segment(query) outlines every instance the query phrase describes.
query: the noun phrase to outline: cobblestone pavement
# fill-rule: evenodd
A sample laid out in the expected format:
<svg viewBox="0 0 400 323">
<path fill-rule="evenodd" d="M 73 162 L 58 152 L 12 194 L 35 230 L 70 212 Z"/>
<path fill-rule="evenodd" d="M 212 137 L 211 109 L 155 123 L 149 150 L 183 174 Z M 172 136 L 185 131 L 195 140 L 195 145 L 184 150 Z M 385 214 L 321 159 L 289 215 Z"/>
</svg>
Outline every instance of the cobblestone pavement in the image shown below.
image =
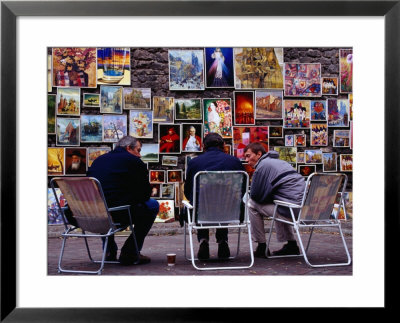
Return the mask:
<svg viewBox="0 0 400 323">
<path fill-rule="evenodd" d="M 266 259 L 255 258 L 253 267 L 246 269 L 202 271 L 195 269 L 190 261 L 184 258 L 184 240 L 183 229 L 176 223 L 166 227 L 155 224 L 145 241 L 142 253 L 151 258 L 151 263 L 145 265 L 123 266 L 119 264 L 106 264 L 101 275 L 352 275 L 352 264 L 345 266 L 314 268 L 307 265 L 302 257 Z M 309 251 L 309 262 L 317 264 L 324 262 L 346 262 L 346 256 L 339 233 L 323 231 L 314 233 Z M 91 263 L 87 255 L 84 239 L 69 238 L 66 247 L 63 265 L 64 269 L 87 270 L 96 270 L 98 265 Z M 248 234 L 245 232 L 241 234 L 240 253 L 236 259 L 221 262 L 217 258 L 217 246 L 214 233 L 211 229 L 210 250 L 211 259 L 206 262 L 199 262 L 197 266 L 201 267 L 207 264 L 208 266 L 233 265 L 237 266 L 250 264 L 250 260 Z M 59 275 L 57 270 L 58 260 L 62 240 L 53 228 L 52 233 L 49 232 L 48 245 L 48 275 Z M 91 238 L 89 242 L 94 257 L 101 257 L 101 242 L 99 238 Z M 352 254 L 352 240 L 351 227 L 344 228 L 345 238 L 351 256 Z M 231 254 L 235 254 L 237 238 L 237 233 L 233 232 L 228 235 Z M 167 265 L 166 253 L 176 253 L 176 266 Z M 275 232 L 271 239 L 271 251 L 279 249 L 282 245 L 275 240 Z M 119 247 L 123 246 L 126 236 L 117 236 L 116 241 Z M 194 251 L 197 255 L 198 245 L 195 235 L 195 246 Z M 187 253 L 189 256 L 189 239 L 187 239 Z M 304 233 L 305 240 L 309 233 Z M 253 248 L 257 244 L 253 243 Z M 66 275 L 72 274 L 62 273 Z"/>
</svg>

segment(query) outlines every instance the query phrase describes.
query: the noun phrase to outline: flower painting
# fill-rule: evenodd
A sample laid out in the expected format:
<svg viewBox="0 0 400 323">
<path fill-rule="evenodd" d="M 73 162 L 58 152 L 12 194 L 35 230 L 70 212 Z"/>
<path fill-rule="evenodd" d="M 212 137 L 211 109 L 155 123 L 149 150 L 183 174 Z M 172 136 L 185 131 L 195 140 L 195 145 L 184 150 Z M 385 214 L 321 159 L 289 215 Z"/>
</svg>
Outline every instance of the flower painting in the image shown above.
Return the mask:
<svg viewBox="0 0 400 323">
<path fill-rule="evenodd" d="M 339 64 L 340 70 L 340 92 L 343 93 L 350 93 L 352 92 L 353 78 L 352 79 L 353 71 L 353 50 L 351 49 L 340 49 L 339 52 L 340 66 Z"/>
<path fill-rule="evenodd" d="M 143 110 L 130 110 L 129 119 L 129 135 L 136 138 L 153 138 L 153 111 Z"/>
<path fill-rule="evenodd" d="M 308 97 L 321 97 L 321 64 L 317 63 L 313 64 L 301 63 L 285 63 L 285 85 L 284 90 L 285 96 L 290 96 L 297 97 L 295 96 Z"/>
<path fill-rule="evenodd" d="M 311 146 L 327 146 L 328 144 L 328 128 L 327 123 L 313 123 L 311 126 Z"/>
<path fill-rule="evenodd" d="M 209 88 L 219 88 L 234 87 L 233 58 L 233 48 L 214 47 L 212 48 L 205 48 L 206 72 L 206 86 Z"/>
<path fill-rule="evenodd" d="M 204 125 L 204 136 L 211 132 L 219 133 L 223 138 L 232 138 L 232 112 L 231 99 L 227 98 L 228 99 L 203 99 Z"/>
<path fill-rule="evenodd" d="M 174 200 L 158 200 L 159 206 L 159 212 L 154 222 L 157 223 L 170 223 L 175 221 L 174 208 Z"/>
</svg>

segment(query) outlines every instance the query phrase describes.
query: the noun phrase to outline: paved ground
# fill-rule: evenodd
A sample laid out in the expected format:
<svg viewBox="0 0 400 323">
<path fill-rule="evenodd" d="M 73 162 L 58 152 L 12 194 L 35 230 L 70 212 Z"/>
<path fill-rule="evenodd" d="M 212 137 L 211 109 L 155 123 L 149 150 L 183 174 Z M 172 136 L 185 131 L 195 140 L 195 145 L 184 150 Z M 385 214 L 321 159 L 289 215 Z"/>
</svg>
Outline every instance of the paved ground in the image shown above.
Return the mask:
<svg viewBox="0 0 400 323">
<path fill-rule="evenodd" d="M 184 240 L 183 229 L 177 222 L 169 224 L 155 224 L 145 242 L 142 253 L 147 256 L 151 257 L 151 263 L 145 265 L 125 266 L 117 264 L 106 264 L 103 271 L 102 275 L 352 275 L 352 265 L 320 268 L 312 268 L 306 264 L 303 257 L 264 259 L 255 258 L 254 265 L 247 269 L 200 271 L 195 269 L 190 261 L 184 258 Z M 346 257 L 339 234 L 327 231 L 313 233 L 312 241 L 309 251 L 309 261 L 317 264 L 324 261 L 329 262 L 344 262 Z M 90 262 L 87 256 L 84 240 L 76 238 L 69 238 L 65 254 L 65 269 L 95 270 L 97 265 Z M 236 259 L 222 262 L 216 259 L 217 249 L 214 232 L 210 238 L 210 249 L 211 259 L 206 262 L 199 262 L 198 266 L 243 265 L 250 264 L 248 235 L 245 231 L 241 236 L 240 253 Z M 48 245 L 48 275 L 59 275 L 57 270 L 58 260 L 61 244 L 58 232 L 60 228 L 53 227 L 49 232 Z M 345 238 L 351 256 L 352 254 L 352 236 L 351 223 L 345 223 L 344 228 Z M 99 238 L 89 241 L 95 256 L 100 257 L 101 251 L 101 243 Z M 172 267 L 167 265 L 166 253 L 177 253 L 176 265 Z M 229 236 L 231 253 L 234 254 L 237 234 L 232 232 Z M 282 246 L 277 243 L 273 234 L 271 241 L 271 251 L 278 249 Z M 120 248 L 127 237 L 117 236 L 116 241 Z M 189 240 L 187 240 L 187 253 L 189 256 Z M 196 241 L 195 253 L 197 253 L 198 246 Z M 266 232 L 270 226 L 266 222 Z M 308 232 L 304 236 L 308 238 Z"/>
</svg>

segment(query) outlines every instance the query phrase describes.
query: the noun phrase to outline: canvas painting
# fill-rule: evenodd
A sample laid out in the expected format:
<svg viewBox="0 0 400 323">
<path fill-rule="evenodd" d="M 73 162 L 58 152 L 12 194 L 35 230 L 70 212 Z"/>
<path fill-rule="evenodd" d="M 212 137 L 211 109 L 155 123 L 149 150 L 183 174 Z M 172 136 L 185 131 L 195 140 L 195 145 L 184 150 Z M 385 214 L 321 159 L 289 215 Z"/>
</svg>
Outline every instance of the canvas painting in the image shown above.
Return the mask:
<svg viewBox="0 0 400 323">
<path fill-rule="evenodd" d="M 337 155 L 335 152 L 331 152 L 329 153 L 324 153 L 322 154 L 323 168 L 323 172 L 336 172 L 337 170 Z"/>
<path fill-rule="evenodd" d="M 182 146 L 182 152 L 199 152 L 203 151 L 202 140 L 202 124 L 182 124 L 182 131 L 183 135 Z"/>
<path fill-rule="evenodd" d="M 163 170 L 150 170 L 149 173 L 149 179 L 150 183 L 165 183 L 165 171 Z"/>
<path fill-rule="evenodd" d="M 347 172 L 352 172 L 353 168 L 353 155 L 351 154 L 341 154 L 340 157 L 340 171 Z"/>
<path fill-rule="evenodd" d="M 308 100 L 284 100 L 284 128 L 310 128 L 310 113 L 311 115 L 310 101 Z"/>
<path fill-rule="evenodd" d="M 342 99 L 339 100 L 335 99 L 329 99 L 327 100 L 328 108 L 328 126 L 331 127 L 348 127 L 349 125 L 349 105 L 348 100 Z"/>
<path fill-rule="evenodd" d="M 157 143 L 143 143 L 141 149 L 141 158 L 143 162 L 150 163 L 158 163 L 159 161 L 159 144 Z"/>
<path fill-rule="evenodd" d="M 244 149 L 249 143 L 254 142 L 260 142 L 264 147 L 267 152 L 269 151 L 269 130 L 267 126 L 261 127 L 263 126 L 241 127 L 233 126 L 233 151 L 234 155 L 242 161 L 246 160 L 244 154 Z"/>
<path fill-rule="evenodd" d="M 87 163 L 86 158 L 87 160 L 87 153 L 86 148 L 65 148 L 65 175 L 86 175 L 87 167 L 86 168 Z"/>
<path fill-rule="evenodd" d="M 285 135 L 285 146 L 294 146 L 294 135 Z"/>
<path fill-rule="evenodd" d="M 161 97 L 157 96 L 153 98 L 153 122 L 156 123 L 173 123 L 174 121 L 174 98 L 172 97 Z"/>
<path fill-rule="evenodd" d="M 175 99 L 175 120 L 202 120 L 202 118 L 201 99 Z"/>
<path fill-rule="evenodd" d="M 81 142 L 101 142 L 103 138 L 103 116 L 101 115 L 81 115 L 80 121 L 81 133 Z"/>
<path fill-rule="evenodd" d="M 333 147 L 350 147 L 350 130 L 334 130 Z"/>
<path fill-rule="evenodd" d="M 100 94 L 96 93 L 84 93 L 83 96 L 83 106 L 90 107 L 100 107 Z"/>
<path fill-rule="evenodd" d="M 311 121 L 327 121 L 327 113 L 326 100 L 320 100 L 316 101 L 311 101 Z"/>
<path fill-rule="evenodd" d="M 47 90 L 48 92 L 52 92 L 52 55 L 50 54 L 48 54 L 47 67 Z"/>
<path fill-rule="evenodd" d="M 203 99 L 204 123 L 204 137 L 210 132 L 215 132 L 219 134 L 224 138 L 232 138 L 232 110 L 231 99 L 227 98 L 223 99 Z"/>
<path fill-rule="evenodd" d="M 116 142 L 123 137 L 127 135 L 127 116 L 125 115 L 103 115 L 103 141 L 106 142 Z"/>
<path fill-rule="evenodd" d="M 136 138 L 153 138 L 153 111 L 145 110 L 129 110 L 129 135 Z"/>
<path fill-rule="evenodd" d="M 151 195 L 149 195 L 153 198 L 160 198 L 161 196 L 161 184 L 157 184 L 154 183 L 150 184 L 151 190 Z"/>
<path fill-rule="evenodd" d="M 306 63 L 285 63 L 285 79 L 284 94 L 285 96 L 302 97 L 321 97 L 321 64 L 319 63 L 310 64 Z"/>
<path fill-rule="evenodd" d="M 306 135 L 304 134 L 295 134 L 294 137 L 294 146 L 297 147 L 306 147 Z"/>
<path fill-rule="evenodd" d="M 204 48 L 205 53 L 206 69 L 206 87 L 211 88 L 219 88 L 234 87 L 233 57 L 233 48 L 214 47 L 210 48 Z"/>
<path fill-rule="evenodd" d="M 283 130 L 282 126 L 269 126 L 269 138 L 283 138 Z"/>
<path fill-rule="evenodd" d="M 305 152 L 297 152 L 297 163 L 305 163 Z"/>
<path fill-rule="evenodd" d="M 122 113 L 123 95 L 123 87 L 119 86 L 111 86 L 101 85 L 100 88 L 101 103 L 100 108 L 100 112 L 103 113 L 113 113 L 120 114 Z"/>
<path fill-rule="evenodd" d="M 159 136 L 159 153 L 164 153 L 177 154 L 181 153 L 181 124 L 159 124 L 158 134 Z"/>
<path fill-rule="evenodd" d="M 340 49 L 339 52 L 339 58 L 340 62 L 339 66 L 340 70 L 340 93 L 351 93 L 352 91 L 353 79 L 352 81 L 353 69 L 353 50 L 351 49 Z"/>
<path fill-rule="evenodd" d="M 353 95 L 351 92 L 349 95 L 348 93 L 349 106 L 350 116 L 350 120 L 353 120 Z"/>
<path fill-rule="evenodd" d="M 80 146 L 80 118 L 64 118 L 56 117 L 56 146 Z"/>
<path fill-rule="evenodd" d="M 96 48 L 53 48 L 52 51 L 53 60 L 52 73 L 53 86 L 60 87 L 87 87 L 94 88 L 97 86 L 96 65 L 97 55 Z"/>
<path fill-rule="evenodd" d="M 178 156 L 171 156 L 163 155 L 162 158 L 162 165 L 165 166 L 175 166 L 175 168 L 178 164 Z"/>
<path fill-rule="evenodd" d="M 109 147 L 88 147 L 87 150 L 87 165 L 88 169 L 92 164 L 95 159 L 102 155 L 107 153 L 111 151 L 111 148 Z"/>
<path fill-rule="evenodd" d="M 283 108 L 283 92 L 280 90 L 267 90 L 263 91 L 259 90 L 255 92 L 255 101 L 256 119 L 264 120 L 267 119 L 283 119 L 283 114 L 282 110 Z"/>
<path fill-rule="evenodd" d="M 338 95 L 338 84 L 339 82 L 337 77 L 322 77 L 322 95 Z"/>
<path fill-rule="evenodd" d="M 61 211 L 60 210 L 52 189 L 48 188 L 47 210 L 48 214 L 48 225 L 56 225 L 63 224 L 63 215 Z M 56 195 L 61 207 L 65 207 L 66 205 L 66 201 L 60 189 L 59 188 L 55 188 Z"/>
<path fill-rule="evenodd" d="M 296 164 L 297 160 L 297 148 L 295 147 L 274 147 L 273 149 L 279 153 L 279 159 L 292 163 Z"/>
<path fill-rule="evenodd" d="M 159 208 L 159 212 L 154 222 L 157 223 L 170 223 L 175 221 L 175 217 L 174 212 L 175 211 L 174 204 L 174 200 L 158 200 L 160 206 Z"/>
<path fill-rule="evenodd" d="M 321 164 L 322 162 L 322 151 L 320 150 L 305 150 L 305 154 L 306 160 L 304 161 L 308 164 Z"/>
<path fill-rule="evenodd" d="M 58 88 L 57 91 L 56 103 L 57 105 L 57 115 L 61 115 L 78 116 L 80 115 L 80 88 Z"/>
<path fill-rule="evenodd" d="M 168 50 L 169 66 L 169 90 L 205 90 L 204 71 L 204 50 Z"/>
<path fill-rule="evenodd" d="M 176 169 L 172 170 L 167 170 L 167 183 L 178 183 L 183 181 L 182 170 Z"/>
<path fill-rule="evenodd" d="M 229 154 L 227 155 L 231 155 L 232 153 L 232 145 L 226 144 L 224 144 L 224 153 Z"/>
<path fill-rule="evenodd" d="M 350 148 L 353 149 L 353 121 L 350 121 Z"/>
<path fill-rule="evenodd" d="M 234 69 L 235 89 L 283 89 L 283 48 L 234 48 Z"/>
<path fill-rule="evenodd" d="M 55 148 L 49 147 L 47 150 L 47 161 L 48 165 L 47 167 L 49 176 L 59 176 L 64 175 L 65 161 L 65 152 L 64 148 Z"/>
<path fill-rule="evenodd" d="M 97 70 L 98 84 L 131 85 L 130 60 L 130 48 L 108 47 L 104 47 L 102 48 L 97 48 L 98 59 L 97 66 Z"/>
<path fill-rule="evenodd" d="M 174 199 L 175 191 L 175 184 L 161 184 L 161 197 L 164 198 L 170 199 Z"/>
<path fill-rule="evenodd" d="M 314 165 L 299 165 L 298 167 L 298 171 L 302 176 L 307 177 L 313 173 L 316 172 L 316 166 Z"/>
<path fill-rule="evenodd" d="M 48 97 L 47 103 L 48 117 L 48 134 L 55 134 L 55 127 L 56 109 L 55 110 L 56 102 L 56 95 L 49 94 Z"/>
<path fill-rule="evenodd" d="M 145 109 L 150 110 L 151 108 L 151 88 L 136 88 L 124 87 L 123 89 L 124 105 L 124 109 L 137 109 L 141 110 Z"/>
<path fill-rule="evenodd" d="M 328 127 L 327 123 L 313 123 L 311 126 L 311 146 L 328 146 Z"/>
<path fill-rule="evenodd" d="M 234 117 L 234 121 L 235 125 L 255 125 L 255 116 L 254 95 L 254 91 L 234 91 L 234 100 L 235 104 Z"/>
</svg>

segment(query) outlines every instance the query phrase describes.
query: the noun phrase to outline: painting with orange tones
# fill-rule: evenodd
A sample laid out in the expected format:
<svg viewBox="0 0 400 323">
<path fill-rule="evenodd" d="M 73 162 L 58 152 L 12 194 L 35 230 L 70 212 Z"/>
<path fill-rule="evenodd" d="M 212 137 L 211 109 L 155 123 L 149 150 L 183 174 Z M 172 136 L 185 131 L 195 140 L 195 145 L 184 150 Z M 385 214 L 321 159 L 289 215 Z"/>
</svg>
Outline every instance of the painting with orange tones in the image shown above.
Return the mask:
<svg viewBox="0 0 400 323">
<path fill-rule="evenodd" d="M 255 125 L 255 113 L 254 96 L 254 92 L 250 91 L 234 91 L 235 108 L 234 117 L 234 121 L 235 125 Z"/>
<path fill-rule="evenodd" d="M 314 165 L 299 165 L 298 167 L 298 171 L 302 176 L 307 177 L 316 171 L 316 166 Z"/>
<path fill-rule="evenodd" d="M 98 61 L 97 64 L 97 72 L 98 84 L 123 85 L 131 85 L 130 60 L 130 48 L 123 48 L 107 47 L 105 48 L 97 48 Z"/>
<path fill-rule="evenodd" d="M 157 223 L 168 223 L 173 222 L 175 221 L 174 210 L 174 200 L 157 200 L 159 204 L 159 212 L 154 222 Z"/>
<path fill-rule="evenodd" d="M 340 72 L 340 93 L 350 93 L 352 92 L 352 88 L 353 82 L 352 84 L 353 64 L 353 50 L 351 49 L 340 49 L 339 52 L 339 56 L 340 64 L 339 62 Z"/>
<path fill-rule="evenodd" d="M 285 63 L 284 96 L 303 97 L 321 97 L 321 63 L 315 63 L 311 64 L 307 63 Z"/>
<path fill-rule="evenodd" d="M 165 183 L 165 171 L 163 170 L 150 170 L 149 173 L 149 179 L 150 183 Z"/>
<path fill-rule="evenodd" d="M 306 135 L 304 134 L 295 134 L 294 137 L 294 146 L 297 147 L 306 147 Z"/>
<path fill-rule="evenodd" d="M 310 103 L 312 101 L 306 100 L 284 100 L 284 128 L 310 128 L 310 115 L 311 110 Z"/>
<path fill-rule="evenodd" d="M 233 149 L 234 155 L 238 158 L 243 161 L 245 160 L 244 153 L 244 149 L 249 143 L 256 142 L 260 142 L 268 153 L 269 147 L 269 131 L 268 126 L 264 126 L 258 127 L 259 126 L 243 127 L 239 127 L 233 126 Z"/>
<path fill-rule="evenodd" d="M 65 152 L 64 148 L 49 148 L 47 149 L 48 153 L 47 161 L 48 163 L 48 175 L 54 176 L 63 175 L 64 175 L 65 161 Z"/>
<path fill-rule="evenodd" d="M 171 183 L 182 182 L 182 170 L 178 169 L 173 169 L 175 170 L 167 170 L 167 183 Z"/>
<path fill-rule="evenodd" d="M 249 183 L 251 184 L 253 173 L 254 175 L 255 169 L 256 168 L 254 168 L 248 164 L 246 163 L 243 164 L 245 170 L 249 176 Z"/>
</svg>

